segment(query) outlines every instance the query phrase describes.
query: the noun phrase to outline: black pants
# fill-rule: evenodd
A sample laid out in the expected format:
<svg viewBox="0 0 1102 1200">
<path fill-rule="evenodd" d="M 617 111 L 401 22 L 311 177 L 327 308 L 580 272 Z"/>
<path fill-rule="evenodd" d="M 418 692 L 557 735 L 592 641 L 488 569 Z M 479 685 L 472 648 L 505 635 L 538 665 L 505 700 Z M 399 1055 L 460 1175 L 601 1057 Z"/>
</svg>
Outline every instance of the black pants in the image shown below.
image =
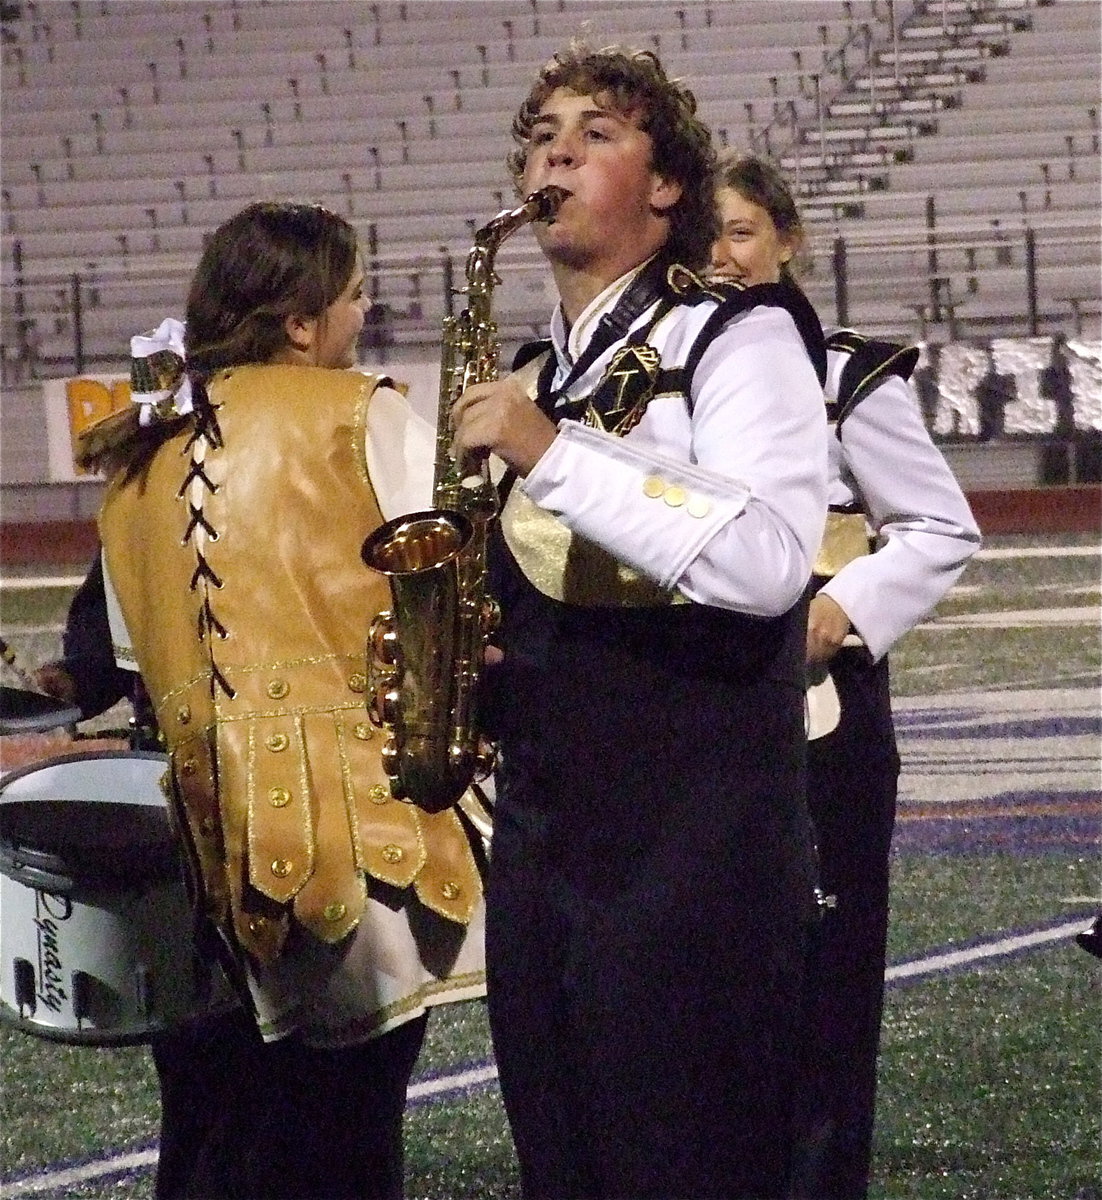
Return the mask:
<svg viewBox="0 0 1102 1200">
<path fill-rule="evenodd" d="M 499 807 L 489 897 L 487 941 L 490 1021 L 502 1092 L 518 1156 L 525 1200 L 770 1200 L 787 1194 L 799 998 L 807 927 L 793 917 L 789 939 L 755 935 L 752 916 L 741 936 L 729 937 L 730 923 L 694 887 L 687 871 L 684 891 L 669 904 L 642 878 L 639 892 L 591 907 L 581 904 L 506 844 Z"/>
<path fill-rule="evenodd" d="M 867 1193 L 871 1159 L 889 908 L 889 860 L 896 805 L 899 762 L 892 725 L 886 660 L 874 666 L 865 650 L 842 650 L 830 668 L 839 693 L 841 720 L 836 731 L 809 744 L 809 807 L 817 841 L 822 890 L 836 897 L 836 907 L 825 912 L 813 954 L 809 983 L 809 1052 L 801 1092 L 805 1105 L 800 1157 L 799 1200 L 863 1200 Z"/>
<path fill-rule="evenodd" d="M 293 1038 L 264 1044 L 247 1014 L 242 1011 L 205 1019 L 159 1037 L 152 1048 L 161 1088 L 162 1128 L 155 1194 L 158 1200 L 402 1200 L 404 1166 L 402 1128 L 406 1091 L 424 1036 L 426 1017 L 420 1017 L 362 1045 L 336 1050 L 310 1049 Z"/>
<path fill-rule="evenodd" d="M 693 603 L 656 608 L 583 607 L 550 602 L 517 571 L 498 588 L 505 653 L 496 708 L 502 750 L 487 898 L 488 1008 L 501 1089 L 517 1151 L 525 1200 L 772 1200 L 787 1195 L 806 946 L 814 908 L 812 839 L 805 801 L 802 686 L 806 615 L 803 605 L 769 621 Z"/>
</svg>

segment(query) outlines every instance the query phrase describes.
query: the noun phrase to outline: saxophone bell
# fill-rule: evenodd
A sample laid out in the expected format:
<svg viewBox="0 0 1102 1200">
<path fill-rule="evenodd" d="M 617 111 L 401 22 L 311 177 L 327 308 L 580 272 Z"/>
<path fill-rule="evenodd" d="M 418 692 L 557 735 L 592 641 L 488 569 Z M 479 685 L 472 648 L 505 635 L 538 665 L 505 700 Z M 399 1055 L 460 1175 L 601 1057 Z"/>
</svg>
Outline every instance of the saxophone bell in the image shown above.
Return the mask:
<svg viewBox="0 0 1102 1200">
<path fill-rule="evenodd" d="M 377 614 L 368 634 L 369 717 L 374 724 L 390 731 L 382 755 L 395 799 L 410 799 L 430 813 L 454 805 L 473 779 L 485 778 L 493 766 L 493 748 L 459 721 L 442 730 L 440 713 L 465 713 L 472 703 L 481 663 L 465 662 L 462 650 L 467 624 L 473 621 L 483 642 L 495 621 L 492 609 L 469 614 L 470 600 L 464 596 L 464 561 L 475 531 L 470 520 L 458 511 L 432 510 L 409 514 L 384 523 L 364 543 L 361 554 L 365 565 L 387 576 L 393 601 L 391 610 Z"/>
</svg>

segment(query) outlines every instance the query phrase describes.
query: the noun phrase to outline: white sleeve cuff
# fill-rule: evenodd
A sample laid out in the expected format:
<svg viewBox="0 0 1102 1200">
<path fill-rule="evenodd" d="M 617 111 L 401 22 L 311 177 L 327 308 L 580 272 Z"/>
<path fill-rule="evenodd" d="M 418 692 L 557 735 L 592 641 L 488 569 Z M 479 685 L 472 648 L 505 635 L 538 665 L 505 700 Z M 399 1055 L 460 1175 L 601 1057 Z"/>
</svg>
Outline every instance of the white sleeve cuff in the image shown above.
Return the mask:
<svg viewBox="0 0 1102 1200">
<path fill-rule="evenodd" d="M 119 668 L 137 673 L 139 670 L 132 644 L 132 639 L 126 624 L 107 565 L 106 556 L 101 548 L 101 560 L 107 616 L 116 664 Z"/>
<path fill-rule="evenodd" d="M 750 489 L 726 476 L 665 456 L 652 449 L 636 449 L 630 441 L 574 422 L 563 421 L 553 443 L 520 486 L 533 501 L 559 518 L 569 529 L 602 547 L 619 561 L 643 573 L 663 587 L 672 588 L 711 538 L 745 509 Z"/>
</svg>

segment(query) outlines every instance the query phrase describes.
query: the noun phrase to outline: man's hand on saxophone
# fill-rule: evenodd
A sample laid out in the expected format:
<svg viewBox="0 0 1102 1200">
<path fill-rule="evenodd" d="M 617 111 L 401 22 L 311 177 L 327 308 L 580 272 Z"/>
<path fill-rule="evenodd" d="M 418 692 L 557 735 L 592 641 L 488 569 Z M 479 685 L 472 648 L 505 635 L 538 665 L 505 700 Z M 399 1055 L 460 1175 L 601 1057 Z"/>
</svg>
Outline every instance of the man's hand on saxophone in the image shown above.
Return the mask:
<svg viewBox="0 0 1102 1200">
<path fill-rule="evenodd" d="M 502 379 L 473 385 L 465 390 L 452 408 L 451 422 L 454 433 L 452 453 L 465 470 L 476 473 L 481 462 L 491 453 L 495 454 L 521 477 L 526 477 L 555 439 L 557 428 L 537 407 L 513 375 Z"/>
</svg>

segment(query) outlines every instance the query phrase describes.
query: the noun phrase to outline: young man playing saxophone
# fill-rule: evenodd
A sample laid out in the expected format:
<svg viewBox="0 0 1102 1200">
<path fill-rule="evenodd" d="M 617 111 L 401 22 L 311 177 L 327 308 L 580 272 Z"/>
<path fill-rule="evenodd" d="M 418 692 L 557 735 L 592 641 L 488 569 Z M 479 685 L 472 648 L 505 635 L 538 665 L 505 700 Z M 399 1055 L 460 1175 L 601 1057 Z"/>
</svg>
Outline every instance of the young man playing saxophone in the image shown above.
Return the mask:
<svg viewBox="0 0 1102 1200">
<path fill-rule="evenodd" d="M 804 595 L 826 510 L 826 443 L 820 384 L 825 358 L 818 321 L 807 306 L 774 290 L 707 289 L 692 272 L 705 267 L 715 232 L 712 144 L 690 94 L 667 77 L 653 54 L 572 45 L 544 67 L 514 121 L 513 175 L 522 195 L 552 184 L 568 192 L 553 223 L 536 228 L 560 295 L 548 354 L 505 379 L 469 387 L 454 407 L 455 452 L 469 462 L 493 452 L 509 466 L 499 532 L 490 550 L 504 657 L 488 683 L 502 751 L 488 902 L 488 974 L 492 1033 L 526 1197 L 749 1198 L 783 1197 L 788 1182 L 794 1064 L 807 933 L 815 917 L 813 860 L 803 783 Z"/>
</svg>

